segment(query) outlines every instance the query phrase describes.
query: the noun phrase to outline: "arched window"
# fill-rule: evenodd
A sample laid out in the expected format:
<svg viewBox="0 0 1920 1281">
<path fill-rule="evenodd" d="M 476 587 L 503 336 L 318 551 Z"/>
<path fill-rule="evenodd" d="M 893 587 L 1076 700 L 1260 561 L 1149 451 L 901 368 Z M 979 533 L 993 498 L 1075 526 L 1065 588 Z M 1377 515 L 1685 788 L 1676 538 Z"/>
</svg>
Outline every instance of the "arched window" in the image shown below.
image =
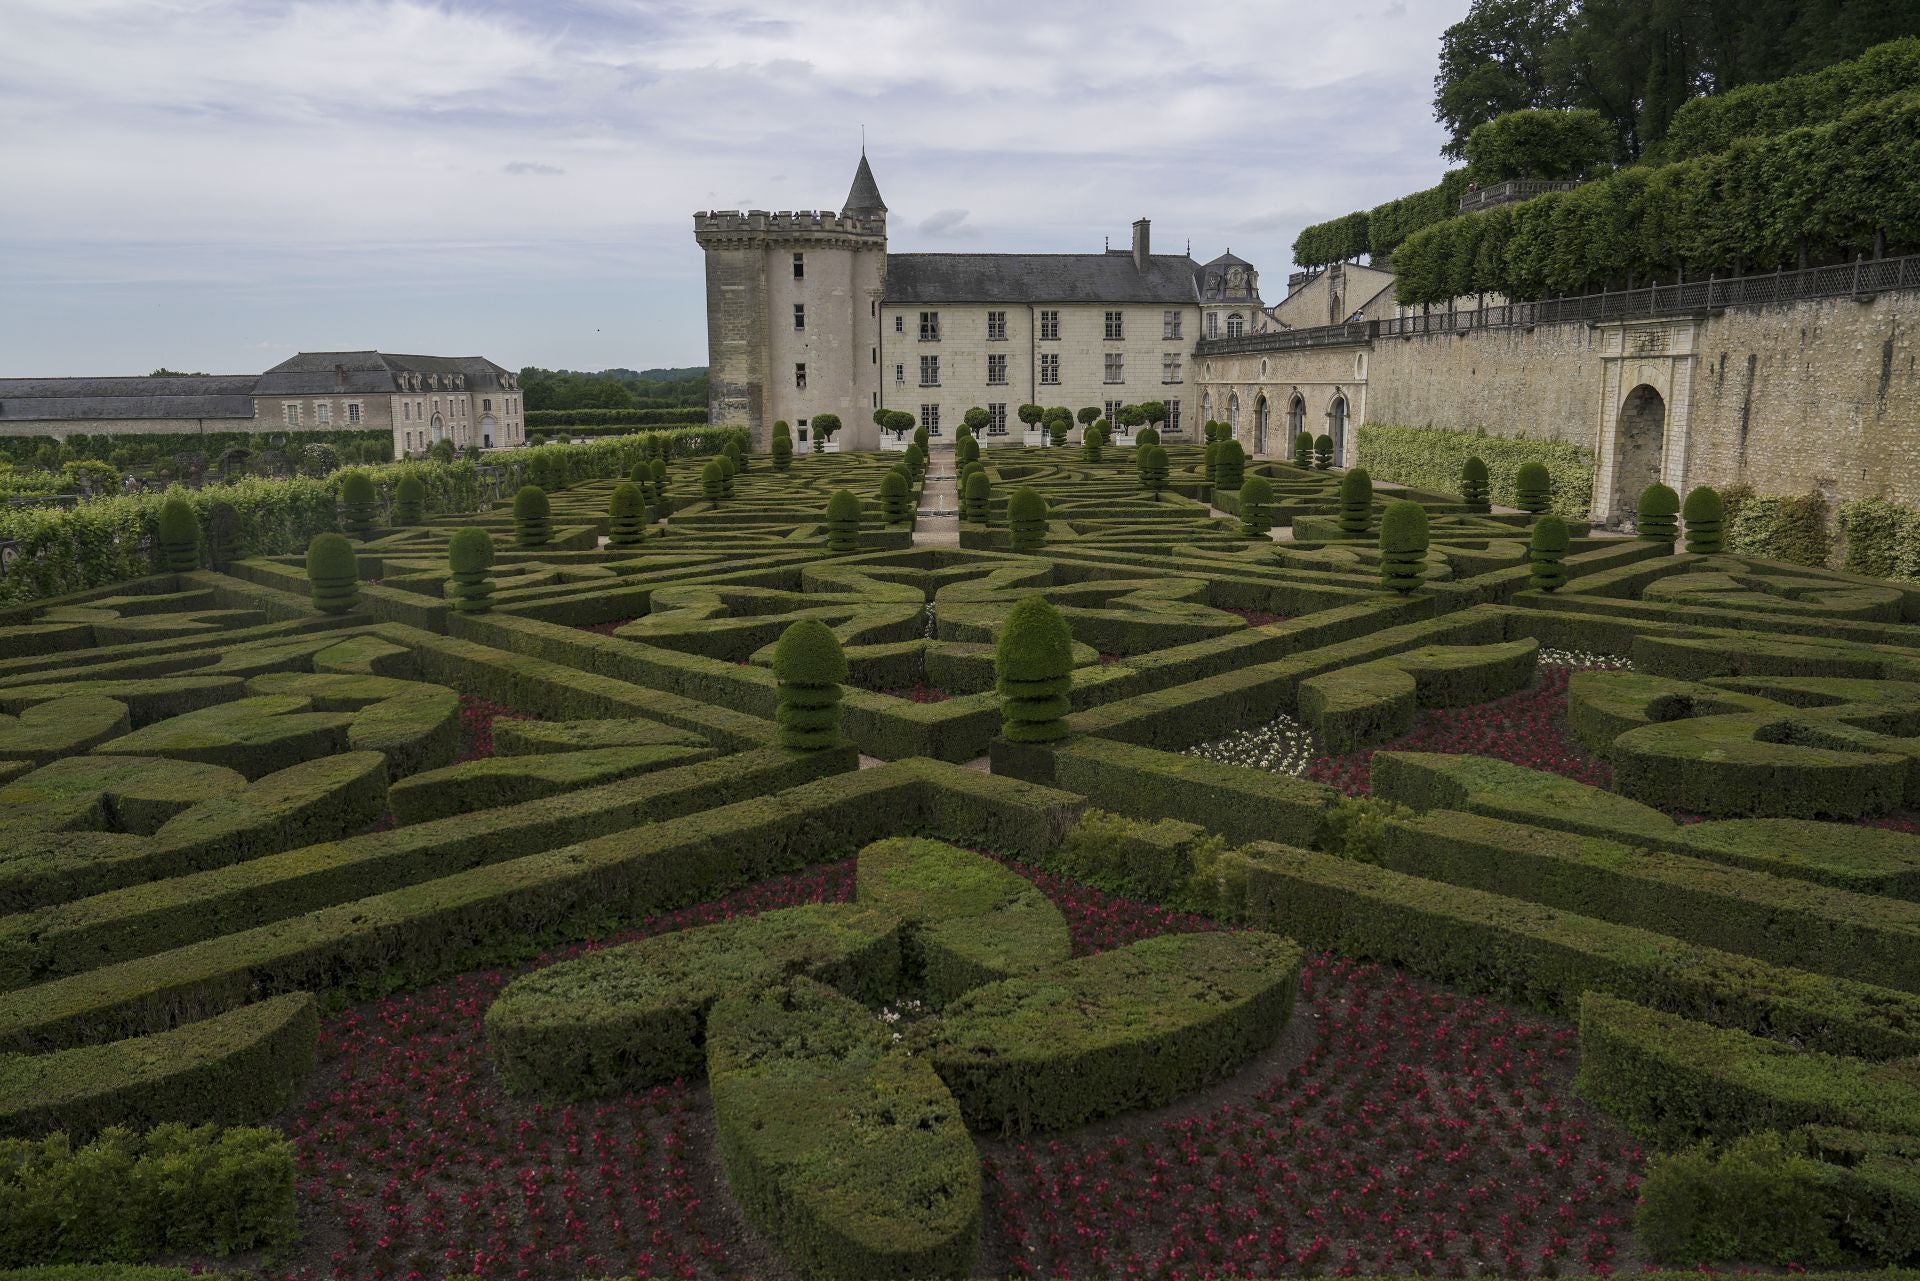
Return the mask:
<svg viewBox="0 0 1920 1281">
<path fill-rule="evenodd" d="M 1234 313 L 1229 315 L 1227 322 L 1227 333 L 1229 337 L 1238 337 L 1242 335 L 1244 328 L 1244 319 L 1240 313 Z"/>
<path fill-rule="evenodd" d="M 1291 399 L 1288 410 L 1288 430 L 1290 438 L 1297 437 L 1300 432 L 1305 429 L 1306 407 L 1302 396 L 1296 392 Z"/>
<path fill-rule="evenodd" d="M 1227 419 L 1228 424 L 1237 431 L 1239 404 L 1237 393 L 1233 393 L 1230 397 L 1228 404 Z"/>
<path fill-rule="evenodd" d="M 1336 464 L 1344 465 L 1341 461 L 1344 457 L 1344 437 L 1348 413 L 1347 401 L 1343 395 L 1335 395 L 1328 413 L 1329 428 L 1328 433 L 1332 439 L 1333 445 L 1332 454 Z"/>
<path fill-rule="evenodd" d="M 1204 423 L 1209 423 L 1213 421 L 1213 409 L 1210 392 L 1203 394 L 1201 405 L 1201 416 Z"/>
<path fill-rule="evenodd" d="M 1254 454 L 1263 455 L 1268 452 L 1269 402 L 1262 393 L 1256 400 L 1254 425 L 1255 437 Z"/>
</svg>

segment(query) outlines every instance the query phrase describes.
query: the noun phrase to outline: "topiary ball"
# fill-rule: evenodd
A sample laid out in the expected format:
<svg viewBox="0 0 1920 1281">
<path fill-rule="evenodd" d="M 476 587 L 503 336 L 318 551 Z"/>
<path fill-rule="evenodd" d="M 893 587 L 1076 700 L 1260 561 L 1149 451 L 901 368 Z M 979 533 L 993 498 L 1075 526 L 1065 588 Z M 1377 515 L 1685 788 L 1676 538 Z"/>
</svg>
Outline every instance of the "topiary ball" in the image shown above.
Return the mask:
<svg viewBox="0 0 1920 1281">
<path fill-rule="evenodd" d="M 1048 529 L 1048 509 L 1045 499 L 1036 491 L 1029 487 L 1021 487 L 1010 496 L 1007 508 L 1011 549 L 1020 552 L 1036 551 L 1045 545 Z"/>
<path fill-rule="evenodd" d="M 1065 718 L 1071 709 L 1068 695 L 1073 667 L 1072 634 L 1062 614 L 1042 597 L 1030 596 L 1013 605 L 995 643 L 996 688 L 1002 697 L 1002 736 L 1013 742 L 1048 742 L 1065 737 L 1068 731 Z"/>
<path fill-rule="evenodd" d="M 631 482 L 623 482 L 615 488 L 609 502 L 609 545 L 615 547 L 630 547 L 638 545 L 645 539 L 647 530 L 644 496 L 639 486 Z"/>
<path fill-rule="evenodd" d="M 962 483 L 962 518 L 968 521 L 983 524 L 988 520 L 990 501 L 991 483 L 986 471 L 982 468 L 968 473 Z"/>
<path fill-rule="evenodd" d="M 483 529 L 468 527 L 456 531 L 449 540 L 448 549 L 449 575 L 448 594 L 457 612 L 465 613 L 483 613 L 491 609 L 491 599 L 495 584 L 487 575 L 494 562 L 495 550 L 491 536 Z"/>
<path fill-rule="evenodd" d="M 1639 537 L 1671 544 L 1677 540 L 1679 530 L 1677 518 L 1680 510 L 1680 498 L 1672 488 L 1657 482 L 1642 490 L 1636 511 L 1636 530 Z"/>
<path fill-rule="evenodd" d="M 847 679 L 848 666 L 844 651 L 831 630 L 817 619 L 805 619 L 787 626 L 775 644 L 773 663 L 777 700 L 776 718 L 780 745 L 792 749 L 810 751 L 842 746 L 845 741 L 841 732 L 842 683 Z"/>
<path fill-rule="evenodd" d="M 1339 489 L 1340 516 L 1339 522 L 1342 532 L 1356 535 L 1368 532 L 1372 519 L 1372 487 L 1369 472 L 1364 468 L 1356 467 L 1347 471 L 1341 478 Z"/>
<path fill-rule="evenodd" d="M 344 474 L 341 483 L 342 525 L 350 535 L 363 541 L 371 536 L 376 512 L 376 494 L 371 477 L 365 472 L 351 471 Z"/>
<path fill-rule="evenodd" d="M 1265 539 L 1271 530 L 1274 493 L 1271 482 L 1263 476 L 1252 476 L 1245 480 L 1239 492 L 1240 531 L 1245 536 L 1255 539 Z"/>
<path fill-rule="evenodd" d="M 1404 593 L 1410 592 L 1423 585 L 1429 534 L 1428 515 L 1418 503 L 1408 500 L 1399 500 L 1388 504 L 1381 519 L 1379 536 L 1381 580 L 1385 588 Z"/>
<path fill-rule="evenodd" d="M 544 546 L 551 540 L 550 502 L 547 493 L 536 485 L 525 485 L 516 494 L 513 507 L 517 544 L 524 547 Z"/>
<path fill-rule="evenodd" d="M 1520 465 L 1515 474 L 1516 496 L 1516 506 L 1522 511 L 1537 515 L 1547 511 L 1551 503 L 1551 478 L 1545 464 L 1535 461 L 1530 461 Z"/>
<path fill-rule="evenodd" d="M 1543 515 L 1533 524 L 1530 543 L 1530 586 L 1537 590 L 1552 592 L 1565 584 L 1568 578 L 1564 562 L 1570 545 L 1569 531 L 1564 521 L 1559 516 Z"/>
<path fill-rule="evenodd" d="M 1710 487 L 1700 486 L 1691 491 L 1686 497 L 1682 513 L 1685 524 L 1686 552 L 1707 555 L 1720 553 L 1724 546 L 1725 505 L 1720 493 Z"/>
<path fill-rule="evenodd" d="M 184 496 L 177 493 L 170 493 L 161 506 L 157 515 L 155 541 L 158 552 L 159 568 L 164 572 L 190 572 L 198 568 L 199 556 L 200 527 L 191 505 Z"/>
<path fill-rule="evenodd" d="M 329 532 L 316 535 L 309 544 L 306 557 L 306 567 L 314 606 L 324 613 L 339 614 L 351 610 L 359 602 L 357 557 L 351 542 L 342 534 Z"/>
<path fill-rule="evenodd" d="M 826 510 L 827 542 L 829 551 L 836 553 L 849 553 L 858 551 L 862 518 L 862 509 L 859 499 L 850 491 L 843 489 L 834 493 L 829 499 Z"/>
<path fill-rule="evenodd" d="M 1477 456 L 1469 456 L 1462 465 L 1461 494 L 1463 502 L 1470 512 L 1487 513 L 1491 508 L 1491 491 L 1488 470 L 1485 463 Z"/>
<path fill-rule="evenodd" d="M 395 525 L 404 526 L 419 525 L 424 518 L 425 486 L 416 475 L 407 474 L 396 483 L 393 519 Z"/>
</svg>

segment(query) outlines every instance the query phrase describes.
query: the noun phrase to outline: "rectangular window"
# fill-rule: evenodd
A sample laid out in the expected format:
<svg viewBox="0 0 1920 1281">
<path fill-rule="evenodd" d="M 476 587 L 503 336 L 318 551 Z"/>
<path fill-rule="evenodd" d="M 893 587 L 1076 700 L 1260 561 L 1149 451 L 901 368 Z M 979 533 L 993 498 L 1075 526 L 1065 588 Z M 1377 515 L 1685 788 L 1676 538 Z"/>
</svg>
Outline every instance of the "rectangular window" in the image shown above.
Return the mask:
<svg viewBox="0 0 1920 1281">
<path fill-rule="evenodd" d="M 1122 311 L 1106 311 L 1105 316 L 1105 339 L 1110 340 L 1119 340 L 1123 338 L 1123 332 Z"/>
<path fill-rule="evenodd" d="M 940 435 L 940 405 L 933 403 L 922 403 L 920 407 L 920 426 L 924 427 L 930 435 Z"/>
<path fill-rule="evenodd" d="M 1169 433 L 1177 433 L 1181 431 L 1181 402 L 1177 398 L 1166 402 L 1168 414 L 1167 427 Z"/>
<path fill-rule="evenodd" d="M 1007 337 L 1006 311 L 988 311 L 987 316 L 987 337 L 989 341 L 1004 341 Z"/>
<path fill-rule="evenodd" d="M 411 410 L 411 402 L 406 402 L 402 401 L 403 415 L 403 421 L 411 421 L 412 417 Z"/>
<path fill-rule="evenodd" d="M 924 387 L 940 385 L 939 370 L 939 357 L 922 355 L 919 362 L 919 385 Z"/>
<path fill-rule="evenodd" d="M 894 376 L 897 385 L 904 385 L 904 364 L 896 362 Z"/>
<path fill-rule="evenodd" d="M 793 321 L 795 330 L 804 330 L 806 326 L 805 305 L 797 303 L 793 305 Z"/>
<path fill-rule="evenodd" d="M 348 422 L 352 424 L 359 424 L 362 420 L 362 411 L 361 406 L 357 403 L 350 403 L 347 407 Z"/>
<path fill-rule="evenodd" d="M 483 398 L 483 412 L 492 412 L 491 398 Z"/>
<path fill-rule="evenodd" d="M 797 390 L 805 390 L 807 383 L 807 367 L 805 363 L 795 363 L 794 371 L 795 386 Z"/>
<path fill-rule="evenodd" d="M 1179 384 L 1182 380 L 1182 364 L 1180 352 L 1168 352 L 1163 354 L 1163 371 L 1162 382 L 1169 384 Z"/>
<path fill-rule="evenodd" d="M 792 273 L 794 280 L 805 279 L 804 254 L 796 251 L 792 256 Z"/>
<path fill-rule="evenodd" d="M 317 402 L 316 407 L 316 422 L 320 425 L 329 425 L 331 421 L 331 402 Z"/>
<path fill-rule="evenodd" d="M 895 333 L 904 333 L 904 314 L 896 314 L 895 318 Z"/>
<path fill-rule="evenodd" d="M 987 431 L 988 435 L 1005 435 L 1007 430 L 1007 405 L 1003 402 L 989 403 L 986 407 L 989 414 L 989 420 Z"/>
<path fill-rule="evenodd" d="M 1039 319 L 1039 339 L 1044 340 L 1059 340 L 1059 310 L 1043 310 L 1038 313 Z"/>
<path fill-rule="evenodd" d="M 919 315 L 919 340 L 923 342 L 936 342 L 940 340 L 939 323 L 939 313 L 935 311 L 921 311 Z"/>
<path fill-rule="evenodd" d="M 877 365 L 877 347 L 872 347 L 870 350 L 870 363 Z"/>
<path fill-rule="evenodd" d="M 1008 380 L 1008 357 L 1003 354 L 987 356 L 987 382 L 991 385 L 1005 385 Z"/>
<path fill-rule="evenodd" d="M 1206 338 L 1211 339 L 1217 339 L 1219 332 L 1219 316 L 1217 312 L 1209 312 L 1206 317 Z"/>
<path fill-rule="evenodd" d="M 1182 335 L 1182 313 L 1177 310 L 1168 310 L 1163 313 L 1163 339 L 1180 339 Z"/>
<path fill-rule="evenodd" d="M 1104 402 L 1104 415 L 1112 429 L 1127 430 L 1119 427 L 1118 418 L 1119 411 L 1125 402 L 1117 400 L 1109 400 Z"/>
<path fill-rule="evenodd" d="M 287 403 L 282 406 L 286 423 L 290 426 L 298 426 L 300 422 L 300 408 L 298 404 L 292 403 Z"/>
<path fill-rule="evenodd" d="M 1060 381 L 1060 357 L 1056 354 L 1049 354 L 1040 356 L 1040 366 L 1039 383 L 1046 385 L 1057 385 Z"/>
<path fill-rule="evenodd" d="M 1124 383 L 1123 362 L 1123 354 L 1118 352 L 1110 352 L 1105 354 L 1104 371 L 1104 382 L 1111 384 Z"/>
</svg>

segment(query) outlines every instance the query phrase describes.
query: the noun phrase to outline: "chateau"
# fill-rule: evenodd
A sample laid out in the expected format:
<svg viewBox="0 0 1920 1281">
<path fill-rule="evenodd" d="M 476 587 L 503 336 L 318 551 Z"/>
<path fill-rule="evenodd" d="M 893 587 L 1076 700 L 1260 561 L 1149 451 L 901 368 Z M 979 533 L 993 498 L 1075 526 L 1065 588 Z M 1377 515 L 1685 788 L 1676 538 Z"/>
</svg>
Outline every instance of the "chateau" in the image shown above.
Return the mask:
<svg viewBox="0 0 1920 1281">
<path fill-rule="evenodd" d="M 1241 337 L 1270 329 L 1254 266 L 1228 253 L 1201 266 L 1187 254 L 1154 253 L 1149 220 L 1134 222 L 1130 248 L 1078 254 L 887 253 L 885 204 L 864 153 L 841 211 L 708 211 L 695 214 L 695 235 L 706 256 L 711 421 L 747 424 L 763 449 L 773 421 L 787 421 L 804 442 L 816 414 L 835 413 L 844 425 L 835 440 L 842 449 L 873 449 L 881 443 L 875 410 L 906 411 L 935 436 L 952 431 L 968 408 L 982 406 L 993 416 L 987 435 L 1025 440 L 1016 412 L 1022 404 L 1098 406 L 1110 421 L 1121 404 L 1164 403 L 1168 436 L 1194 438 L 1211 409 L 1194 381 L 1192 354 L 1202 336 Z"/>
</svg>

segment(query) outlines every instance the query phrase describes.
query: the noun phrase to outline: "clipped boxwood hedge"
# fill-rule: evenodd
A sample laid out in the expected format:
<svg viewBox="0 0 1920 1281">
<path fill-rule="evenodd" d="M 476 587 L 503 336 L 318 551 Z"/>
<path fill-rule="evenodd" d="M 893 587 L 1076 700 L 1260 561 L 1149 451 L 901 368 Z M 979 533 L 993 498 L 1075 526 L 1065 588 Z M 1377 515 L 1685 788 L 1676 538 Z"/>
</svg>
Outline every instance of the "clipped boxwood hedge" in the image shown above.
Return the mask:
<svg viewBox="0 0 1920 1281">
<path fill-rule="evenodd" d="M 1552 512 L 1572 522 L 1587 519 L 1597 466 L 1592 449 L 1559 440 L 1482 435 L 1470 431 L 1365 423 L 1357 430 L 1358 460 L 1374 478 L 1433 493 L 1450 494 L 1457 489 L 1468 457 L 1479 457 L 1486 466 L 1492 503 L 1510 507 L 1520 505 L 1516 476 L 1523 463 L 1534 462 L 1545 465 L 1552 480 Z"/>
</svg>

